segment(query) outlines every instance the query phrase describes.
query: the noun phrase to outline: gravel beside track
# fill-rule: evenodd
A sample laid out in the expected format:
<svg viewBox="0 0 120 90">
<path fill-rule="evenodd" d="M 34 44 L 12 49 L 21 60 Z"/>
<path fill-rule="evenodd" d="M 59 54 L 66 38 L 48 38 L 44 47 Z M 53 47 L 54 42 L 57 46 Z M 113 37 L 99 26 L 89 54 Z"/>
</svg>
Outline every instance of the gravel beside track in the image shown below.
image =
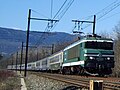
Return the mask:
<svg viewBox="0 0 120 90">
<path fill-rule="evenodd" d="M 35 75 L 31 74 L 30 75 L 29 73 L 25 79 L 27 90 L 81 90 L 80 88 L 66 83 L 55 80 L 50 79 Z M 81 89 L 83 90 L 85 90 L 85 89 Z"/>
<path fill-rule="evenodd" d="M 83 80 L 82 81 L 84 80 L 86 82 L 86 79 L 89 83 L 89 80 L 102 80 L 104 81 L 103 84 L 104 89 L 106 90 L 110 89 L 108 90 L 120 90 L 120 79 L 118 78 L 111 78 L 95 77 L 87 77 L 71 75 L 67 75 L 55 74 L 50 74 L 49 76 L 49 73 L 42 73 L 29 72 L 27 75 L 27 77 L 25 77 L 25 81 L 27 88 L 27 90 L 89 90 L 84 88 L 86 87 L 83 87 L 84 85 L 80 88 L 81 85 L 77 85 L 74 82 L 75 79 L 76 81 L 76 82 L 80 84 L 84 84 L 85 83 L 79 81 Z M 71 78 L 70 80 L 72 80 L 71 83 L 65 81 L 65 78 L 69 81 L 68 79 Z M 48 74 L 48 76 L 46 75 Z M 64 81 L 63 79 L 64 77 Z M 72 85 L 73 83 L 74 85 Z M 86 83 L 85 86 L 86 85 L 87 85 Z M 76 86 L 74 86 L 75 84 Z"/>
</svg>

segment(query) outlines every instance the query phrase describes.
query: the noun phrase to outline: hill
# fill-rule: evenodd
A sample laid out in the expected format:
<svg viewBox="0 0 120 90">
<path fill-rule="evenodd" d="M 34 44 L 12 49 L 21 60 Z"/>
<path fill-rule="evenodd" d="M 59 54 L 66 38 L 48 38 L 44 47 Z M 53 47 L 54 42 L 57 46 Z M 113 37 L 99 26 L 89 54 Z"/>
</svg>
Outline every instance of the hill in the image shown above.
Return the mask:
<svg viewBox="0 0 120 90">
<path fill-rule="evenodd" d="M 0 27 L 0 53 L 4 54 L 8 54 L 7 55 L 15 52 L 21 48 L 21 43 L 24 42 L 24 47 L 26 43 L 26 31 L 19 30 L 7 28 Z M 68 42 L 71 41 L 77 37 L 75 36 L 67 33 L 61 32 L 45 32 L 31 31 L 30 34 L 29 44 L 32 45 L 49 45 L 54 44 L 58 42 L 60 43 L 64 42 Z"/>
</svg>

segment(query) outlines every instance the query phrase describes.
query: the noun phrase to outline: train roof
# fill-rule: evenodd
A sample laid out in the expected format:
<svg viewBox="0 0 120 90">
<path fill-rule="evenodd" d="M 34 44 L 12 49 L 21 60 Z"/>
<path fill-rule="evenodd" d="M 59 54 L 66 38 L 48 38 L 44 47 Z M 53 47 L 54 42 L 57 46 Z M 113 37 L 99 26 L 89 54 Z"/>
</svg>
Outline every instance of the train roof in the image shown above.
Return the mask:
<svg viewBox="0 0 120 90">
<path fill-rule="evenodd" d="M 63 52 L 63 50 L 59 50 L 61 51 L 56 52 L 49 56 L 47 57 L 50 58 L 54 56 Z"/>
<path fill-rule="evenodd" d="M 68 46 L 64 49 L 64 51 L 73 47 L 80 44 L 80 43 L 87 42 L 93 42 L 91 41 L 96 42 L 113 42 L 113 40 L 109 38 L 104 38 L 100 36 L 93 36 L 89 35 L 91 36 L 86 36 L 80 40 Z"/>
<path fill-rule="evenodd" d="M 97 35 L 96 36 L 88 35 L 86 36 L 82 39 L 80 40 L 102 40 L 113 41 L 113 40 L 109 38 L 105 38 Z"/>
</svg>

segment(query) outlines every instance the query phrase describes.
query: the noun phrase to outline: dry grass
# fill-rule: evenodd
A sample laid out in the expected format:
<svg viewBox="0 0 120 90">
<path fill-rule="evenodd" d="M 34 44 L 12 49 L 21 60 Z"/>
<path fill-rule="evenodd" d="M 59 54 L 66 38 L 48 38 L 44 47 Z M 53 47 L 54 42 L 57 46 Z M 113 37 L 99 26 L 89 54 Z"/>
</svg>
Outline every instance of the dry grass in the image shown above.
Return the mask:
<svg viewBox="0 0 120 90">
<path fill-rule="evenodd" d="M 0 90 L 20 90 L 20 79 L 14 72 L 5 70 L 0 70 Z"/>
</svg>

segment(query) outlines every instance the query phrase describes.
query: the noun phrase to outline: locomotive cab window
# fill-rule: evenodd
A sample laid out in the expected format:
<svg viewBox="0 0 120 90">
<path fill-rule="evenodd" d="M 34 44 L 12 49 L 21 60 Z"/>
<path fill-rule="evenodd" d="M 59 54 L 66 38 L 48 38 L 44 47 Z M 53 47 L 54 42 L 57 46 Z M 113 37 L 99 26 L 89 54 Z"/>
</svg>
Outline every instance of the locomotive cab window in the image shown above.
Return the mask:
<svg viewBox="0 0 120 90">
<path fill-rule="evenodd" d="M 80 47 L 83 47 L 83 44 L 81 42 Z"/>
<path fill-rule="evenodd" d="M 85 48 L 94 49 L 100 49 L 109 50 L 113 50 L 113 43 L 111 42 L 85 42 Z"/>
</svg>

